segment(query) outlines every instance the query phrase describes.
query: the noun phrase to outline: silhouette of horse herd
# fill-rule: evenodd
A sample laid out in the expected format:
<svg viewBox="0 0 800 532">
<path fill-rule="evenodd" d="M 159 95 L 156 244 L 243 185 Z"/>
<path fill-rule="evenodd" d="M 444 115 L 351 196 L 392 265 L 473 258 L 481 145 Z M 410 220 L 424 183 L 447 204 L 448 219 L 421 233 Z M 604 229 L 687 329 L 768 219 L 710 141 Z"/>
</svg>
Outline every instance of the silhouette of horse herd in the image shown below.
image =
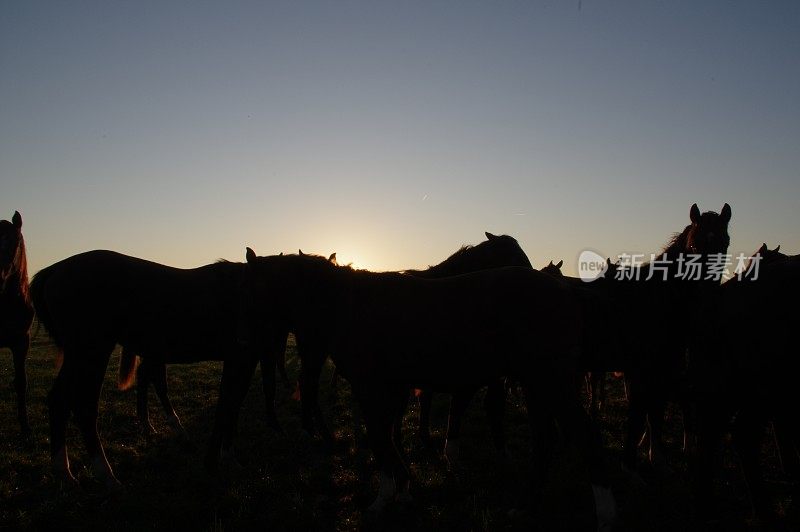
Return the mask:
<svg viewBox="0 0 800 532">
<path fill-rule="evenodd" d="M 753 512 L 761 519 L 775 519 L 771 497 L 764 485 L 758 457 L 767 425 L 772 423 L 784 469 L 796 487 L 800 478 L 796 337 L 799 259 L 761 246 L 744 272 L 722 281 L 713 274 L 715 258 L 728 253 L 731 209 L 726 203 L 719 213 L 691 207 L 689 224 L 672 238 L 655 260 L 624 268 L 612 264 L 594 281 L 562 276 L 560 261 L 537 271 L 514 238 L 489 234 L 479 245 L 462 247 L 445 261 L 422 271 L 374 272 L 337 264 L 336 258 L 305 254 L 259 256 L 248 247 L 244 264 L 223 261 L 193 269 L 179 269 L 109 251 L 90 251 L 67 258 L 37 272 L 29 286 L 21 215 L 0 222 L 0 347 L 10 347 L 14 362 L 18 420 L 23 436 L 29 437 L 25 365 L 34 313 L 59 350 L 59 369 L 48 398 L 50 450 L 54 476 L 67 485 L 76 485 L 67 450 L 67 427 L 71 416 L 79 428 L 94 476 L 111 491 L 119 486 L 98 434 L 97 419 L 102 383 L 113 350 L 122 346 L 118 384 L 125 389 L 137 381 L 137 410 L 143 430 L 153 430 L 147 415 L 147 387 L 153 383 L 174 431 L 183 430 L 168 397 L 166 364 L 224 360 L 216 414 L 205 457 L 205 467 L 214 474 L 236 462 L 233 453 L 239 411 L 257 365 L 261 364 L 268 426 L 280 429 L 275 409 L 276 371 L 287 382 L 283 358 L 289 333 L 294 335 L 301 366 L 298 384 L 304 430 L 331 439 L 318 399 L 322 366 L 330 356 L 337 375 L 347 380 L 359 405 L 379 475 L 379 492 L 367 511 L 379 516 L 389 504 L 411 500 L 411 476 L 396 439 L 413 389 L 420 403 L 419 436 L 428 446 L 431 397 L 435 393 L 451 394 L 451 401 L 444 453 L 451 462 L 457 460 L 462 417 L 475 392 L 487 386 L 484 403 L 497 454 L 505 455 L 504 415 L 508 388 L 522 389 L 531 430 L 531 480 L 534 495 L 543 491 L 554 452 L 562 445 L 572 445 L 591 486 L 599 529 L 613 525 L 616 510 L 603 440 L 594 420 L 602 404 L 604 376 L 610 371 L 625 375 L 628 417 L 621 468 L 635 476 L 638 445 L 646 433 L 650 461 L 660 460 L 667 402 L 678 403 L 684 414 L 686 456 L 697 513 L 711 512 L 716 458 L 722 438 L 730 433 L 748 486 Z M 585 378 L 592 402 L 588 413 L 579 395 Z M 693 255 L 697 275 L 686 277 L 684 256 Z"/>
</svg>

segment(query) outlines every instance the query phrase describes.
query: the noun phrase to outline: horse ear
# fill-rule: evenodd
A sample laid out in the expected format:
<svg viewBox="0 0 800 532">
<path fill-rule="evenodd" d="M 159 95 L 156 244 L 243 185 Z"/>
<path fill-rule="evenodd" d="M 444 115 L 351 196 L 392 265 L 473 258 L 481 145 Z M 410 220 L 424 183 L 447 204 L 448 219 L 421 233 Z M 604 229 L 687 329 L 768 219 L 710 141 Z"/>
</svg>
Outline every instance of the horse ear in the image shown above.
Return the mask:
<svg viewBox="0 0 800 532">
<path fill-rule="evenodd" d="M 721 211 L 720 215 L 722 219 L 726 224 L 730 221 L 732 213 L 731 212 L 731 208 L 729 204 L 725 203 Z"/>
<path fill-rule="evenodd" d="M 691 222 L 695 224 L 699 222 L 700 220 L 701 215 L 698 207 L 696 203 L 691 206 L 690 211 L 690 218 Z"/>
<path fill-rule="evenodd" d="M 780 249 L 780 245 L 778 245 L 773 251 L 777 253 L 777 251 L 778 253 Z"/>
<path fill-rule="evenodd" d="M 19 212 L 17 211 L 16 210 L 12 218 L 12 222 L 15 227 L 19 230 L 22 226 L 22 218 Z"/>
<path fill-rule="evenodd" d="M 334 264 L 337 264 L 336 259 L 336 251 L 329 256 L 328 261 Z"/>
<path fill-rule="evenodd" d="M 768 249 L 768 247 L 766 243 L 762 243 L 761 247 L 758 249 L 757 254 L 761 255 L 765 255 L 767 253 Z"/>
<path fill-rule="evenodd" d="M 246 261 L 249 263 L 254 262 L 257 257 L 255 252 L 250 247 L 246 247 Z"/>
<path fill-rule="evenodd" d="M 305 255 L 304 254 L 301 249 L 298 249 L 298 254 L 301 256 Z"/>
<path fill-rule="evenodd" d="M 555 265 L 558 269 L 562 269 L 561 268 L 563 264 L 563 259 L 559 261 L 560 262 Z"/>
<path fill-rule="evenodd" d="M 486 236 L 488 240 L 492 240 L 498 237 L 495 235 L 489 232 L 485 232 L 485 236 Z"/>
</svg>

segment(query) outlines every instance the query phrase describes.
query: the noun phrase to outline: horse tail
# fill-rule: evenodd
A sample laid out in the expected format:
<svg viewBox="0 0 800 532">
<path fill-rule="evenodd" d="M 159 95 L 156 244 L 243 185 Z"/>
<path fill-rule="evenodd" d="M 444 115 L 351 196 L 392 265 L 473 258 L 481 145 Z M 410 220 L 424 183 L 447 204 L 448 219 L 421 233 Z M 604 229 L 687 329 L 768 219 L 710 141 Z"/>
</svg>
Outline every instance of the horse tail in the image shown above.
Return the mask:
<svg viewBox="0 0 800 532">
<path fill-rule="evenodd" d="M 124 391 L 130 388 L 134 384 L 136 369 L 140 358 L 134 354 L 129 350 L 123 348 L 120 360 L 118 378 L 118 389 Z"/>
<path fill-rule="evenodd" d="M 51 314 L 46 301 L 46 285 L 53 272 L 52 266 L 39 271 L 34 277 L 29 287 L 29 292 L 35 311 L 38 321 L 37 332 L 42 326 L 59 349 L 59 351 L 63 351 L 64 342 L 60 336 L 54 322 L 54 318 Z"/>
</svg>

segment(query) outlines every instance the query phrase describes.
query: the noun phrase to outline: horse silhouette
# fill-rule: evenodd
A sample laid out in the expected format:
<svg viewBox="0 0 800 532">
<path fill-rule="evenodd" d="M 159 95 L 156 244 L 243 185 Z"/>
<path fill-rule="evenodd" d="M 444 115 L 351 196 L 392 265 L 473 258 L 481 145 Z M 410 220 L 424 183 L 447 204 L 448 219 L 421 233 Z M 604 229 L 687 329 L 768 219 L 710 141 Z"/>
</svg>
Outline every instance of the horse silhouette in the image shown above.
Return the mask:
<svg viewBox="0 0 800 532">
<path fill-rule="evenodd" d="M 22 217 L 16 210 L 11 221 L 0 219 L 0 347 L 8 347 L 12 352 L 14 367 L 14 388 L 16 393 L 18 420 L 22 434 L 26 440 L 30 438 L 31 431 L 28 419 L 26 395 L 27 389 L 26 360 L 30 345 L 30 330 L 34 314 L 29 295 L 26 249 L 22 231 Z"/>
<path fill-rule="evenodd" d="M 779 247 L 770 251 L 765 244 L 752 256 L 759 259 L 758 269 L 748 267 L 744 273 L 731 278 L 721 286 L 715 299 L 707 305 L 708 321 L 689 351 L 690 378 L 695 392 L 693 398 L 697 411 L 698 455 L 693 464 L 699 509 L 711 512 L 711 501 L 714 454 L 724 432 L 732 433 L 732 443 L 739 456 L 751 498 L 752 507 L 757 517 L 771 519 L 776 515 L 762 478 L 759 451 L 768 423 L 772 421 L 784 468 L 793 483 L 793 505 L 800 499 L 800 426 L 797 419 L 800 398 L 796 392 L 796 379 L 800 366 L 800 362 L 794 354 L 797 349 L 797 299 L 800 295 L 800 256 L 790 257 L 779 252 Z"/>
<path fill-rule="evenodd" d="M 600 454 L 600 440 L 579 401 L 575 379 L 580 362 L 583 315 L 580 299 L 567 283 L 529 268 L 499 268 L 439 279 L 424 279 L 399 273 L 374 273 L 336 265 L 322 257 L 306 255 L 258 257 L 248 248 L 245 280 L 240 289 L 243 297 L 242 336 L 254 354 L 288 326 L 298 338 L 331 355 L 343 377 L 349 381 L 363 412 L 369 442 L 380 471 L 380 492 L 369 509 L 380 512 L 394 496 L 408 497 L 409 474 L 392 440 L 392 428 L 412 388 L 430 389 L 455 394 L 473 393 L 479 388 L 507 375 L 520 381 L 525 391 L 529 418 L 534 429 L 534 476 L 540 487 L 553 443 L 554 417 L 568 440 L 577 444 L 589 463 L 596 463 Z M 237 365 L 223 375 L 218 422 L 211 440 L 220 445 L 241 403 L 244 385 L 251 375 L 254 358 L 237 357 Z M 588 469 L 594 483 L 604 483 L 597 466 Z"/>
<path fill-rule="evenodd" d="M 527 256 L 513 237 L 485 232 L 486 240 L 474 246 L 463 246 L 442 262 L 423 270 L 403 270 L 403 274 L 429 279 L 443 278 L 492 268 L 512 266 L 531 268 L 531 264 Z M 301 369 L 300 388 L 303 405 L 303 425 L 309 433 L 314 434 L 314 419 L 324 434 L 329 433 L 324 424 L 317 400 L 319 377 L 327 353 L 312 352 L 298 339 L 298 350 L 302 365 Z M 505 453 L 505 439 L 503 429 L 503 421 L 505 402 L 505 392 L 503 379 L 489 384 L 484 402 L 495 447 L 501 453 Z M 451 401 L 445 448 L 445 454 L 452 459 L 458 451 L 458 440 L 463 417 L 473 395 L 455 394 Z M 419 404 L 418 434 L 423 443 L 430 446 L 430 417 L 434 391 L 417 389 Z M 399 436 L 400 429 L 396 426 L 395 437 Z M 403 419 L 399 415 L 398 424 Z"/>
<path fill-rule="evenodd" d="M 119 484 L 105 455 L 97 429 L 98 401 L 109 358 L 117 343 L 126 351 L 158 364 L 195 362 L 202 360 L 224 360 L 226 365 L 242 352 L 237 342 L 237 318 L 240 306 L 237 292 L 244 270 L 243 264 L 223 261 L 193 269 L 179 269 L 109 251 L 90 251 L 65 259 L 42 270 L 34 276 L 31 286 L 31 297 L 39 319 L 60 350 L 61 366 L 48 398 L 50 426 L 51 459 L 57 475 L 69 484 L 75 482 L 70 469 L 66 440 L 67 423 L 72 413 L 80 430 L 95 476 L 111 488 Z M 274 358 L 283 345 L 279 342 L 266 348 L 257 358 L 263 365 L 263 374 L 274 374 Z M 119 381 L 130 381 L 134 367 L 129 358 Z"/>
<path fill-rule="evenodd" d="M 727 202 L 719 213 L 711 211 L 701 213 L 696 204 L 690 207 L 690 224 L 674 236 L 657 257 L 658 261 L 630 267 L 612 276 L 607 272 L 603 282 L 588 283 L 588 288 L 602 290 L 608 302 L 608 311 L 595 317 L 601 326 L 615 332 L 613 336 L 620 339 L 620 353 L 600 350 L 596 364 L 606 364 L 606 371 L 625 371 L 629 404 L 628 422 L 622 462 L 630 469 L 637 468 L 637 447 L 646 428 L 649 435 L 649 456 L 652 461 L 659 461 L 662 455 L 663 426 L 667 400 L 676 399 L 688 415 L 686 371 L 686 351 L 698 327 L 702 327 L 704 302 L 719 284 L 719 279 L 709 278 L 709 258 L 726 254 L 730 240 L 727 230 L 732 213 Z M 687 278 L 682 270 L 688 255 L 696 255 L 697 273 Z"/>
</svg>

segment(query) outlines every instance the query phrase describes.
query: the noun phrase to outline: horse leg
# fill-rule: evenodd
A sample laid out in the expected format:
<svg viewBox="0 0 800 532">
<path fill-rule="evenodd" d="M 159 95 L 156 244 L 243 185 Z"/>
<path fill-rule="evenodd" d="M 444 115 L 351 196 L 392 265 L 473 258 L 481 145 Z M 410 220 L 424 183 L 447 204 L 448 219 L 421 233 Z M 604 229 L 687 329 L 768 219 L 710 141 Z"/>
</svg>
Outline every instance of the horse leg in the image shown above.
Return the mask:
<svg viewBox="0 0 800 532">
<path fill-rule="evenodd" d="M 392 430 L 392 440 L 394 447 L 403 455 L 403 443 L 402 432 L 404 419 L 408 406 L 409 395 L 407 393 L 404 401 L 399 403 L 394 419 Z"/>
<path fill-rule="evenodd" d="M 605 463 L 602 436 L 586 411 L 582 406 L 579 397 L 572 392 L 574 380 L 567 368 L 558 368 L 550 374 L 551 381 L 546 385 L 546 398 L 566 441 L 575 446 L 588 471 L 588 475 L 594 500 L 597 530 L 610 530 L 617 517 L 617 506 L 612 492 L 607 468 Z"/>
<path fill-rule="evenodd" d="M 417 433 L 424 446 L 429 447 L 431 442 L 430 427 L 430 421 L 433 399 L 433 392 L 428 390 L 418 389 L 417 394 L 419 409 L 419 413 Z"/>
<path fill-rule="evenodd" d="M 650 400 L 647 416 L 647 424 L 649 436 L 649 443 L 648 456 L 650 463 L 660 468 L 665 466 L 665 454 L 663 448 L 663 429 L 667 403 L 665 396 L 660 390 L 655 390 Z"/>
<path fill-rule="evenodd" d="M 506 401 L 505 386 L 505 379 L 498 379 L 488 385 L 484 401 L 484 406 L 486 410 L 494 445 L 496 450 L 501 457 L 508 458 L 509 454 L 506 444 L 504 428 L 504 418 Z"/>
<path fill-rule="evenodd" d="M 775 438 L 778 444 L 781 463 L 791 485 L 791 494 L 792 502 L 787 512 L 788 516 L 796 521 L 798 517 L 798 508 L 800 508 L 800 457 L 798 453 L 800 441 L 800 427 L 791 413 L 797 409 L 793 404 L 788 405 L 783 404 L 776 416 L 774 423 Z"/>
<path fill-rule="evenodd" d="M 725 421 L 727 417 L 719 404 L 715 404 L 708 400 L 701 400 L 698 404 L 696 424 L 696 432 L 697 436 L 695 453 L 690 454 L 688 462 L 692 484 L 693 495 L 696 512 L 700 518 L 707 518 L 713 516 L 713 481 L 715 458 L 715 452 L 724 431 Z"/>
<path fill-rule="evenodd" d="M 148 396 L 151 373 L 152 373 L 151 367 L 152 361 L 146 358 L 143 358 L 136 370 L 136 387 L 137 417 L 142 431 L 146 434 L 154 434 L 156 431 L 151 422 L 149 415 L 148 400 Z"/>
<path fill-rule="evenodd" d="M 13 358 L 15 376 L 14 377 L 14 385 L 17 401 L 18 420 L 23 437 L 26 439 L 30 438 L 31 432 L 28 420 L 26 394 L 27 396 L 27 378 L 25 365 L 30 343 L 30 336 L 26 333 L 17 344 L 11 346 Z"/>
<path fill-rule="evenodd" d="M 461 391 L 453 394 L 451 399 L 446 438 L 444 449 L 444 456 L 448 463 L 451 467 L 455 465 L 458 459 L 460 448 L 459 438 L 464 415 L 474 395 L 473 391 Z"/>
<path fill-rule="evenodd" d="M 761 475 L 759 463 L 759 452 L 765 426 L 765 421 L 753 409 L 747 409 L 739 412 L 733 427 L 732 436 L 733 445 L 739 455 L 741 461 L 743 472 L 749 488 L 753 508 L 757 517 L 770 519 L 774 516 L 774 512 L 769 501 Z"/>
<path fill-rule="evenodd" d="M 175 436 L 188 441 L 188 436 L 179 418 L 172 405 L 168 395 L 167 369 L 166 364 L 158 363 L 151 366 L 151 372 L 154 388 L 159 399 L 166 417 L 166 421 Z"/>
<path fill-rule="evenodd" d="M 48 413 L 50 429 L 50 448 L 52 468 L 57 479 L 67 484 L 77 486 L 78 482 L 71 472 L 66 443 L 66 432 L 73 401 L 74 379 L 74 373 L 71 359 L 65 358 L 48 396 Z"/>
<path fill-rule="evenodd" d="M 531 431 L 532 490 L 536 499 L 541 495 L 547 482 L 548 470 L 552 454 L 556 431 L 552 416 L 544 406 L 551 399 L 535 392 L 536 388 L 524 381 L 522 384 L 528 419 Z"/>
<path fill-rule="evenodd" d="M 625 437 L 625 442 L 623 452 L 623 466 L 631 471 L 636 471 L 638 462 L 637 456 L 638 452 L 638 446 L 646 427 L 647 410 L 646 403 L 647 396 L 640 383 L 641 376 L 629 376 L 627 389 L 629 401 L 628 414 L 628 425 Z"/>
<path fill-rule="evenodd" d="M 236 462 L 233 456 L 232 445 L 238 422 L 238 415 L 246 395 L 256 367 L 260 359 L 248 351 L 231 353 L 227 356 L 223 365 L 223 372 L 221 380 L 216 416 L 205 459 L 205 466 L 208 471 L 215 473 L 219 470 L 220 458 L 224 457 L 236 467 Z"/>
<path fill-rule="evenodd" d="M 795 483 L 800 478 L 800 460 L 798 456 L 797 441 L 797 431 L 795 427 L 796 423 L 792 420 L 791 413 L 781 411 L 776 417 L 773 423 L 773 427 L 776 444 L 778 448 L 782 468 L 787 476 Z"/>
<path fill-rule="evenodd" d="M 325 357 L 319 347 L 312 345 L 308 346 L 301 344 L 300 348 L 303 358 L 299 382 L 301 397 L 302 425 L 309 435 L 314 436 L 318 431 L 323 440 L 330 442 L 333 438 L 328 428 L 319 404 L 319 382 Z"/>
<path fill-rule="evenodd" d="M 399 453 L 393 442 L 392 435 L 394 423 L 398 413 L 402 408 L 403 401 L 407 401 L 407 396 L 400 395 L 408 391 L 359 390 L 356 395 L 361 405 L 366 426 L 369 445 L 373 452 L 379 471 L 380 482 L 378 495 L 368 509 L 368 513 L 381 514 L 386 507 L 395 497 L 398 493 L 398 486 L 404 499 L 409 499 L 408 490 L 410 477 Z"/>
<path fill-rule="evenodd" d="M 292 387 L 290 380 L 289 380 L 286 368 L 286 359 L 285 354 L 286 344 L 286 340 L 284 340 L 283 345 L 283 349 L 277 353 L 276 363 L 276 367 L 277 371 L 281 378 L 282 382 L 287 389 L 291 389 Z"/>
<path fill-rule="evenodd" d="M 605 372 L 600 371 L 592 372 L 592 406 L 591 411 L 593 419 L 597 419 L 605 403 Z"/>
<path fill-rule="evenodd" d="M 112 349 L 94 351 L 83 362 L 80 367 L 80 371 L 75 381 L 75 402 L 73 406 L 76 422 L 82 434 L 85 447 L 90 460 L 90 464 L 93 475 L 99 481 L 108 489 L 115 489 L 120 486 L 106 457 L 97 429 L 98 406 L 104 377 Z"/>
<path fill-rule="evenodd" d="M 277 342 L 274 347 L 265 350 L 260 359 L 263 392 L 265 399 L 265 414 L 267 426 L 276 431 L 282 431 L 282 428 L 278 420 L 275 408 L 276 388 L 277 385 L 275 376 L 276 368 L 283 368 L 285 376 L 285 363 L 281 364 L 282 358 L 285 362 L 285 351 L 288 336 L 284 336 L 281 341 Z M 287 387 L 288 385 L 288 376 L 287 378 Z"/>
<path fill-rule="evenodd" d="M 590 410 L 594 405 L 594 399 L 592 384 L 592 372 L 585 372 L 583 375 L 583 380 L 584 390 L 587 398 L 589 402 Z"/>
</svg>

